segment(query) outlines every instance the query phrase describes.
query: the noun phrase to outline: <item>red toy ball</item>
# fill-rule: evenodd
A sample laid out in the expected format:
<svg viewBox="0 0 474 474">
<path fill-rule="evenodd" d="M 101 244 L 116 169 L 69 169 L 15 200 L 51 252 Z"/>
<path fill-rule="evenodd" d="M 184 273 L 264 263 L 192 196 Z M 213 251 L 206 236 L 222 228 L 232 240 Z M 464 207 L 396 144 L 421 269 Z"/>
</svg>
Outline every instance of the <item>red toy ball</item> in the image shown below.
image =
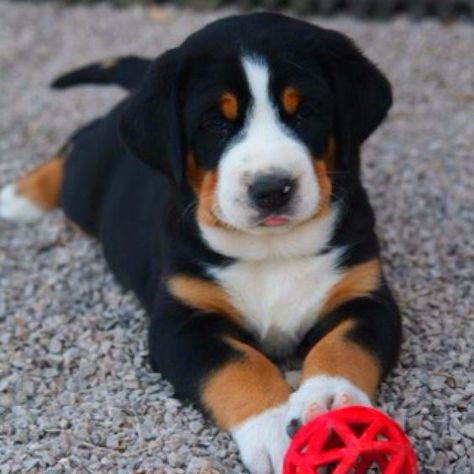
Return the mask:
<svg viewBox="0 0 474 474">
<path fill-rule="evenodd" d="M 285 456 L 283 467 L 283 474 L 316 474 L 328 472 L 332 474 L 363 474 L 369 472 L 378 472 L 384 474 L 416 474 L 417 470 L 415 454 L 407 437 L 402 430 L 392 419 L 375 409 L 362 406 L 349 406 L 339 409 L 330 411 L 316 418 L 298 430 L 293 438 Z"/>
</svg>

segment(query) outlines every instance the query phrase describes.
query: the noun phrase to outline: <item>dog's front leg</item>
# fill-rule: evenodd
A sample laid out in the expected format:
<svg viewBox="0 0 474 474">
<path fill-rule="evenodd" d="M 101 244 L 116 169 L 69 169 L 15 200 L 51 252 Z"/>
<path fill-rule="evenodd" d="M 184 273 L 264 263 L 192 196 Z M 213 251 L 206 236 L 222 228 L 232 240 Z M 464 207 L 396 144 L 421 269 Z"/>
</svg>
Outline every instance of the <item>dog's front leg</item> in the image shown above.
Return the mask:
<svg viewBox="0 0 474 474">
<path fill-rule="evenodd" d="M 252 474 L 263 474 L 280 473 L 283 456 L 289 441 L 285 428 L 286 403 L 291 390 L 277 369 L 256 347 L 248 333 L 243 330 L 236 321 L 216 312 L 203 312 L 182 303 L 169 295 L 165 295 L 154 310 L 150 332 L 150 347 L 152 367 L 172 382 L 178 394 L 197 403 L 213 418 L 220 428 L 230 431 L 238 445 L 243 462 Z"/>
<path fill-rule="evenodd" d="M 401 336 L 401 330 L 398 309 L 390 294 L 388 289 L 382 289 L 373 298 L 369 297 L 352 300 L 327 317 L 333 328 L 322 336 L 318 335 L 315 342 L 307 353 L 303 363 L 300 386 L 290 397 L 286 419 L 288 433 L 292 435 L 300 425 L 306 423 L 316 416 L 331 409 L 351 404 L 371 405 L 375 400 L 378 384 L 395 362 L 398 354 Z"/>
</svg>

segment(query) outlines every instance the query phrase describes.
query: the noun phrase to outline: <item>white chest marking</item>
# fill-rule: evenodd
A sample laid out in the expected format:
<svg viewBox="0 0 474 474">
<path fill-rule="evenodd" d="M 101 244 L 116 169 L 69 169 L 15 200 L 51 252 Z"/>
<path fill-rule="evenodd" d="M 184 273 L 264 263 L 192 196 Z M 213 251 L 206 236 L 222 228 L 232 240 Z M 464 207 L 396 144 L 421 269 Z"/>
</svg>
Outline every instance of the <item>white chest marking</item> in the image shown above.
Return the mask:
<svg viewBox="0 0 474 474">
<path fill-rule="evenodd" d="M 267 351 L 276 355 L 284 355 L 290 352 L 317 320 L 319 311 L 329 290 L 341 278 L 336 266 L 341 250 L 334 250 L 323 255 L 310 257 L 306 256 L 258 261 L 240 261 L 225 268 L 211 269 L 211 273 L 228 293 L 233 304 L 240 312 L 248 329 L 258 337 Z"/>
</svg>

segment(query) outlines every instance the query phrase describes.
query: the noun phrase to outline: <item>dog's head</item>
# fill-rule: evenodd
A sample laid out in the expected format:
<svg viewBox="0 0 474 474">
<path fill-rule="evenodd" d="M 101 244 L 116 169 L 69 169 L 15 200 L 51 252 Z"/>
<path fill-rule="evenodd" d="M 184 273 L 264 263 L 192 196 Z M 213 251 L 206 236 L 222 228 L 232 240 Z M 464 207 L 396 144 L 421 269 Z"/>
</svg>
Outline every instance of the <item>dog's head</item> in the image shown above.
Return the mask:
<svg viewBox="0 0 474 474">
<path fill-rule="evenodd" d="M 192 35 L 179 47 L 169 51 L 157 59 L 140 89 L 130 98 L 121 127 L 122 135 L 127 145 L 138 157 L 172 178 L 177 186 L 192 190 L 197 200 L 197 220 L 207 239 L 213 240 L 212 231 L 259 237 L 288 234 L 308 222 L 324 217 L 330 209 L 333 177 L 343 173 L 357 175 L 359 147 L 384 118 L 391 104 L 391 91 L 389 83 L 377 68 L 361 54 L 349 39 L 338 33 L 275 14 L 254 14 L 220 20 Z"/>
</svg>

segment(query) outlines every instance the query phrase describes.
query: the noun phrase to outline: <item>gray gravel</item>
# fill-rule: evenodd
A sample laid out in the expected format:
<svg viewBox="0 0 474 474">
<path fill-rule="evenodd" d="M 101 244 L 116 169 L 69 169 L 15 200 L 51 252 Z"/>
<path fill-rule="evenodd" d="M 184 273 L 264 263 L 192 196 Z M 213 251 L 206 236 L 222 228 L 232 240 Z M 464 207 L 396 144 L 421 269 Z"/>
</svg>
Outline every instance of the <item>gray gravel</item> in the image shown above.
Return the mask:
<svg viewBox="0 0 474 474">
<path fill-rule="evenodd" d="M 473 309 L 474 223 L 473 155 L 474 145 L 474 28 L 465 24 L 440 25 L 433 21 L 415 23 L 403 18 L 387 24 L 368 23 L 342 18 L 318 21 L 349 33 L 381 65 L 395 85 L 395 105 L 388 121 L 365 146 L 364 176 L 377 212 L 387 273 L 403 309 L 406 333 L 401 362 L 382 389 L 381 407 L 400 422 L 414 442 L 423 473 L 473 473 L 474 447 Z M 34 227 L 17 227 L 0 222 L 0 473 L 34 472 L 243 473 L 233 442 L 193 408 L 173 398 L 172 387 L 158 375 L 150 372 L 146 359 L 146 317 L 134 298 L 120 289 L 105 266 L 97 243 L 68 229 L 59 210 Z M 218 15 L 156 9 L 152 15 L 140 8 L 115 10 L 108 6 L 61 8 L 53 4 L 36 5 L 2 2 L 0 9 L 0 185 L 6 184 L 56 149 L 76 126 L 102 112 L 122 95 L 115 89 L 90 88 L 53 94 L 45 87 L 50 79 L 71 66 L 110 55 L 134 52 L 156 55 Z"/>
</svg>

